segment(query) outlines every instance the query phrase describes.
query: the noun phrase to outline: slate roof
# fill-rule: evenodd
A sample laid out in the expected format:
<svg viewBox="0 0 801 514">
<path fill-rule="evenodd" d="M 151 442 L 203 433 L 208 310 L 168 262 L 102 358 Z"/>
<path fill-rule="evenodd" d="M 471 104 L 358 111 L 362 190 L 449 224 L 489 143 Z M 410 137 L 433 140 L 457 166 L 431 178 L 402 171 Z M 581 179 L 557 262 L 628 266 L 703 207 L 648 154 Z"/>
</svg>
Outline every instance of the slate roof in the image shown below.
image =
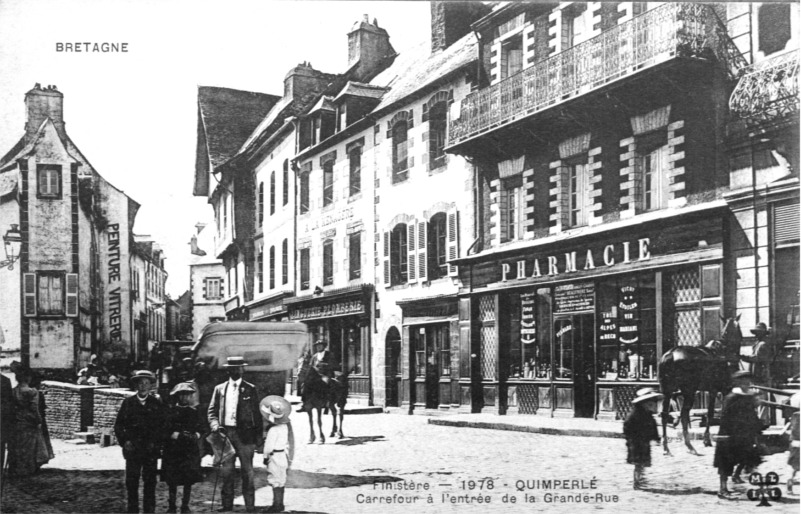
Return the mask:
<svg viewBox="0 0 801 514">
<path fill-rule="evenodd" d="M 346 95 L 350 95 L 354 96 L 380 99 L 386 91 L 384 87 L 356 82 L 348 81 L 344 88 L 339 92 L 334 100 L 335 101 Z"/>
<path fill-rule="evenodd" d="M 213 167 L 221 165 L 235 155 L 254 130 L 281 98 L 274 95 L 217 87 L 199 86 L 198 91 L 198 108 L 206 139 L 208 157 Z"/>
</svg>

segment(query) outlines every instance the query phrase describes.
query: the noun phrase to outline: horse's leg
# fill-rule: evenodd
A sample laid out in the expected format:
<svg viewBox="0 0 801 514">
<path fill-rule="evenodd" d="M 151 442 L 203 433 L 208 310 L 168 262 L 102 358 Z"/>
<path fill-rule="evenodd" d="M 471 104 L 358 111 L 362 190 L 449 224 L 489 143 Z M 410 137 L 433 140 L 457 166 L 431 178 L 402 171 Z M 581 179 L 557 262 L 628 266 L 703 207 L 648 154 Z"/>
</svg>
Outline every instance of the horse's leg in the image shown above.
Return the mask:
<svg viewBox="0 0 801 514">
<path fill-rule="evenodd" d="M 314 443 L 315 439 L 315 433 L 313 423 L 313 409 L 308 407 L 307 411 L 309 422 L 310 435 L 309 439 L 308 444 L 310 444 Z"/>
<path fill-rule="evenodd" d="M 681 421 L 683 438 L 684 438 L 685 445 L 688 449 L 689 453 L 693 455 L 698 455 L 691 442 L 689 432 L 690 412 L 694 402 L 695 391 L 683 394 L 684 399 L 680 417 Z"/>
<path fill-rule="evenodd" d="M 318 425 L 320 437 L 320 443 L 323 444 L 325 443 L 325 437 L 323 432 L 322 421 L 323 417 L 322 413 L 322 409 L 321 407 L 317 407 L 316 409 L 317 413 Z"/>
<path fill-rule="evenodd" d="M 344 412 L 345 410 L 344 405 L 339 405 L 339 426 L 338 437 L 340 438 L 344 438 L 343 425 L 344 416 Z"/>
<path fill-rule="evenodd" d="M 709 399 L 707 417 L 707 421 L 704 433 L 703 440 L 705 447 L 711 447 L 712 445 L 710 433 L 710 427 L 714 418 L 715 406 L 716 399 L 717 395 L 717 391 L 711 390 L 709 392 Z"/>
<path fill-rule="evenodd" d="M 332 422 L 332 430 L 330 434 L 330 437 L 335 437 L 337 432 L 337 410 L 335 405 L 331 404 L 330 410 L 331 408 Z"/>
<path fill-rule="evenodd" d="M 664 455 L 671 456 L 670 451 L 668 447 L 667 426 L 668 422 L 670 405 L 671 401 L 671 393 L 666 391 L 662 403 L 662 433 L 663 451 Z"/>
</svg>

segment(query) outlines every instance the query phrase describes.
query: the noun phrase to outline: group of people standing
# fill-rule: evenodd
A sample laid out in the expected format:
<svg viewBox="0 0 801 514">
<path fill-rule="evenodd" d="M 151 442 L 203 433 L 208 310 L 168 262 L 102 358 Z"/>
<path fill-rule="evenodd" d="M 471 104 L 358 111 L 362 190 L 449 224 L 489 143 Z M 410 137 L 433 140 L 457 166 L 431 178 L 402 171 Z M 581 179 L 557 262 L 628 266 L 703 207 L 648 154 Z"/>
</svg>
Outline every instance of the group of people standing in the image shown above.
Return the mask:
<svg viewBox="0 0 801 514">
<path fill-rule="evenodd" d="M 229 379 L 215 387 L 207 412 L 198 412 L 197 401 L 198 385 L 192 380 L 177 383 L 170 392 L 173 405 L 167 406 L 152 390 L 157 378 L 148 370 L 139 370 L 130 378 L 137 393 L 123 401 L 116 420 L 115 433 L 126 460 L 127 511 L 139 512 L 138 492 L 140 476 L 143 482 L 143 512 L 154 512 L 158 458 L 162 459 L 161 480 L 168 484 L 169 498 L 168 512 L 178 512 L 177 491 L 179 486 L 184 487 L 180 512 L 189 512 L 192 485 L 203 480 L 200 464 L 206 425 L 202 416 L 207 416 L 209 431 L 214 435 L 209 439 L 230 445 L 234 452 L 230 458 L 221 458 L 220 467 L 222 512 L 233 510 L 235 458 L 239 458 L 242 477 L 242 491 L 247 512 L 255 512 L 255 494 L 253 456 L 256 451 L 262 451 L 268 474 L 268 484 L 273 487 L 273 503 L 267 512 L 282 512 L 286 474 L 292 459 L 294 444 L 290 421 L 290 405 L 283 397 L 269 395 L 260 402 L 254 385 L 242 379 L 246 364 L 242 357 L 229 357 L 225 366 Z"/>
</svg>

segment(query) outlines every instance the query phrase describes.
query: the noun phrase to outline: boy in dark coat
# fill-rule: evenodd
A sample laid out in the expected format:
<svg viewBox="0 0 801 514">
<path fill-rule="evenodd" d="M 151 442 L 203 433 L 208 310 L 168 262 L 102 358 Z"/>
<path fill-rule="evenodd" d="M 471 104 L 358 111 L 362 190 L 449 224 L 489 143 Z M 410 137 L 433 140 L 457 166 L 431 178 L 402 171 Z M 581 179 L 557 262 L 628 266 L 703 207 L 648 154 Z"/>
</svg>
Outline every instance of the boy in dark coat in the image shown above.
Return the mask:
<svg viewBox="0 0 801 514">
<path fill-rule="evenodd" d="M 656 422 L 653 416 L 657 411 L 658 401 L 664 396 L 651 388 L 645 388 L 637 391 L 633 404 L 633 409 L 624 423 L 624 434 L 627 446 L 627 463 L 634 464 L 634 489 L 642 488 L 644 468 L 651 466 L 651 454 L 650 447 L 651 441 L 660 442 Z"/>
<path fill-rule="evenodd" d="M 177 403 L 169 410 L 167 426 L 167 437 L 162 458 L 161 481 L 168 483 L 169 499 L 168 514 L 177 512 L 176 502 L 178 485 L 184 486 L 180 513 L 191 513 L 189 506 L 192 484 L 202 481 L 200 466 L 200 450 L 197 442 L 200 438 L 202 426 L 197 409 L 191 403 L 197 390 L 187 381 L 179 384 L 171 391 L 170 395 L 177 398 Z"/>
</svg>

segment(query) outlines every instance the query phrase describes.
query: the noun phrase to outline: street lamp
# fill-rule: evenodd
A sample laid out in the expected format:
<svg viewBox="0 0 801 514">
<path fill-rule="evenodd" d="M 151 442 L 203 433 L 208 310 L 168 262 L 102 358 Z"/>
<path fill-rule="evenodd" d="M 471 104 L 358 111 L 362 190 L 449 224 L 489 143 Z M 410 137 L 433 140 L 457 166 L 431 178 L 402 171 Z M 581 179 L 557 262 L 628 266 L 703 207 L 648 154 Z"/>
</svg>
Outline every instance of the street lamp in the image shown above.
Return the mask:
<svg viewBox="0 0 801 514">
<path fill-rule="evenodd" d="M 6 267 L 10 270 L 13 270 L 13 265 L 19 258 L 22 241 L 21 234 L 17 224 L 11 224 L 11 228 L 6 233 L 3 237 L 6 260 L 0 262 L 0 268 Z"/>
</svg>

